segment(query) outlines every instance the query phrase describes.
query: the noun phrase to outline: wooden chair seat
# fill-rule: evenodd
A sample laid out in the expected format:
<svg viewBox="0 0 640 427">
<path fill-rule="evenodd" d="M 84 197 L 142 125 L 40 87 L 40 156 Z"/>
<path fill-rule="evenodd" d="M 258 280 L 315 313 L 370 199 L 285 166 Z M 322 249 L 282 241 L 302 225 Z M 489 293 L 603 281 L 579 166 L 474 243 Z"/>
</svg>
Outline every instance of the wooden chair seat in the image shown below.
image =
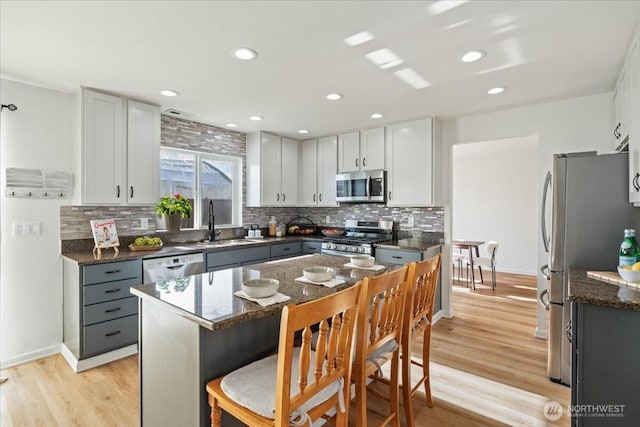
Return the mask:
<svg viewBox="0 0 640 427">
<path fill-rule="evenodd" d="M 225 376 L 210 381 L 206 387 L 211 408 L 211 426 L 221 427 L 221 408 L 249 426 L 274 426 L 307 425 L 323 416 L 332 408 L 336 411 L 336 426 L 347 426 L 348 418 L 350 391 L 351 372 L 353 339 L 362 286 L 358 283 L 352 287 L 332 295 L 300 305 L 291 304 L 285 307 L 282 313 L 278 353 L 241 368 Z M 319 338 L 317 351 L 311 351 L 312 327 L 319 324 Z M 302 331 L 301 347 L 295 347 L 297 331 Z"/>
</svg>

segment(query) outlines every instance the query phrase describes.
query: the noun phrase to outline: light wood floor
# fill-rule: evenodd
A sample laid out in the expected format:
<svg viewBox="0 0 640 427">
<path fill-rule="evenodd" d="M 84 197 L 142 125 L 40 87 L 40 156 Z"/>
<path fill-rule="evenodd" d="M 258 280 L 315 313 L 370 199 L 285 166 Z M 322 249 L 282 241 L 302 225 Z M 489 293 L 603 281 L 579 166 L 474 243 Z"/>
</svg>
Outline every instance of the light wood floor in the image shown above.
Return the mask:
<svg viewBox="0 0 640 427">
<path fill-rule="evenodd" d="M 555 400 L 565 407 L 570 403 L 570 388 L 551 383 L 546 376 L 546 341 L 533 338 L 536 322 L 536 285 L 534 277 L 498 273 L 498 284 L 495 292 L 486 286 L 478 285 L 476 291 L 470 291 L 463 283 L 454 285 L 453 296 L 454 319 L 440 319 L 433 330 L 431 367 L 434 408 L 428 408 L 420 395 L 413 398 L 417 426 L 542 426 L 553 425 L 544 419 L 543 406 L 548 400 Z M 1 373 L 10 379 L 0 386 L 0 423 L 1 427 L 46 426 L 135 426 L 139 424 L 138 373 L 137 355 L 75 375 L 60 354 L 9 369 Z M 370 404 L 370 421 L 377 420 L 385 408 L 372 397 Z M 565 415 L 554 425 L 569 426 L 571 420 Z M 421 347 L 416 343 L 415 351 Z"/>
</svg>

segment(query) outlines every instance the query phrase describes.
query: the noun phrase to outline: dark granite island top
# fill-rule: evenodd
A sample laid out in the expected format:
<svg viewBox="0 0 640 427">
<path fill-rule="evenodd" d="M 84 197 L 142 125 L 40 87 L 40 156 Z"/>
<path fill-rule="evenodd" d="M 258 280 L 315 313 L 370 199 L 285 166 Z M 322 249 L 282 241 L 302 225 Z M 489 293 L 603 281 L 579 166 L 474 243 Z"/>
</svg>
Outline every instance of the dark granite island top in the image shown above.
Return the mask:
<svg viewBox="0 0 640 427">
<path fill-rule="evenodd" d="M 131 292 L 138 297 L 139 306 L 140 426 L 210 426 L 210 409 L 207 402 L 206 383 L 261 358 L 277 349 L 281 309 L 287 304 L 312 300 L 348 287 L 367 275 L 380 274 L 368 271 L 344 269 L 349 258 L 315 254 L 192 276 L 180 279 L 133 287 Z M 280 281 L 279 292 L 292 297 L 289 301 L 266 307 L 233 295 L 234 291 L 241 290 L 243 280 L 260 277 L 273 278 Z M 337 277 L 346 280 L 345 284 L 333 288 L 296 282 L 295 278 L 302 276 L 303 268 L 315 265 L 337 268 Z M 222 427 L 244 425 L 223 412 Z"/>
<path fill-rule="evenodd" d="M 630 310 L 640 311 L 640 291 L 628 287 L 615 285 L 587 277 L 587 270 L 574 268 L 570 268 L 569 293 L 568 297 L 570 301 Z"/>
<path fill-rule="evenodd" d="M 245 321 L 279 314 L 285 305 L 291 303 L 300 303 L 316 299 L 346 288 L 368 275 L 375 275 L 371 271 L 343 268 L 349 258 L 315 254 L 248 266 L 207 273 L 150 284 L 139 285 L 131 288 L 131 293 L 143 299 L 161 304 L 166 308 L 210 330 L 226 328 Z M 271 278 L 280 281 L 280 286 L 278 292 L 290 296 L 291 300 L 265 307 L 234 295 L 234 292 L 242 290 L 243 281 L 258 278 Z M 294 280 L 303 275 L 303 269 L 310 266 L 323 266 L 336 268 L 336 278 L 343 279 L 345 283 L 332 288 L 311 284 L 305 284 Z"/>
</svg>

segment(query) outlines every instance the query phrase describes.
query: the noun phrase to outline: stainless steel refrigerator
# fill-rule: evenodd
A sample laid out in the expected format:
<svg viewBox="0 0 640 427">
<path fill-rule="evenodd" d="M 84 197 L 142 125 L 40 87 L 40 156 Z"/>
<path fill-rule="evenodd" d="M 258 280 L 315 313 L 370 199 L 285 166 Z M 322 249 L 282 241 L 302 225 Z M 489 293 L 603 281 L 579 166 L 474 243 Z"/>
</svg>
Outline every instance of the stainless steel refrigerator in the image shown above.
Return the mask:
<svg viewBox="0 0 640 427">
<path fill-rule="evenodd" d="M 540 294 L 540 301 L 548 307 L 549 313 L 548 336 L 548 375 L 552 381 L 570 385 L 571 362 L 571 309 L 567 299 L 569 267 L 574 267 L 592 270 L 616 270 L 619 248 L 624 236 L 624 228 L 636 228 L 640 233 L 640 208 L 634 208 L 628 201 L 628 153 L 598 154 L 594 152 L 554 154 L 552 173 L 547 176 L 543 198 L 541 229 L 545 246 L 550 253 L 549 264 L 541 267 L 541 272 L 548 280 L 548 288 Z M 551 201 L 551 228 L 550 233 L 545 223 L 546 211 Z M 552 198 L 548 197 L 549 184 L 553 186 Z"/>
</svg>

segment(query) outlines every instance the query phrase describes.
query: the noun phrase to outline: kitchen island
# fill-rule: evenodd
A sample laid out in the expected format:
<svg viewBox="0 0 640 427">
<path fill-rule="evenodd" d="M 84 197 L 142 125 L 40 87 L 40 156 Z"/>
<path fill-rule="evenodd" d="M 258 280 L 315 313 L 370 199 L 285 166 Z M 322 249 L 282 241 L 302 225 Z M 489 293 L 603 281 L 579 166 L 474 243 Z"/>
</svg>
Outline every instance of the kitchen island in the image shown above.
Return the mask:
<svg viewBox="0 0 640 427">
<path fill-rule="evenodd" d="M 289 259 L 224 270 L 151 284 L 132 287 L 130 292 L 139 297 L 139 329 L 141 426 L 210 426 L 209 410 L 205 386 L 208 381 L 237 369 L 276 350 L 279 332 L 280 314 L 286 304 L 310 301 L 336 292 L 351 286 L 359 280 L 374 273 L 370 271 L 343 268 L 349 258 L 325 255 L 306 255 Z M 265 307 L 233 295 L 241 289 L 243 280 L 271 277 L 280 281 L 279 292 L 292 297 L 289 301 Z M 337 269 L 336 278 L 345 280 L 344 284 L 329 288 L 319 285 L 301 283 L 294 280 L 303 275 L 303 269 L 310 266 L 327 266 Z M 223 413 L 223 426 L 241 425 L 233 418 Z"/>
</svg>

